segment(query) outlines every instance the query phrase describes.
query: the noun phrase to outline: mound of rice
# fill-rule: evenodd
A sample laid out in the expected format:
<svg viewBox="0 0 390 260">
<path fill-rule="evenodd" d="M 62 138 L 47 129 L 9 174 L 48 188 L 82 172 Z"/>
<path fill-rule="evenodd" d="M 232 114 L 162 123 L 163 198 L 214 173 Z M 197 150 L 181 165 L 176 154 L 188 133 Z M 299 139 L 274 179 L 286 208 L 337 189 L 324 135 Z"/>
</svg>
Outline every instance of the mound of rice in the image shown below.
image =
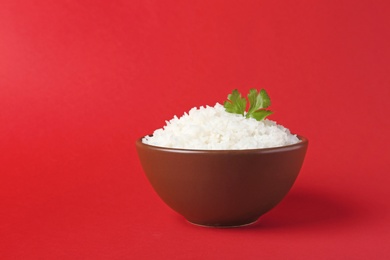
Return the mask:
<svg viewBox="0 0 390 260">
<path fill-rule="evenodd" d="M 170 121 L 166 121 L 166 125 L 161 129 L 157 129 L 152 136 L 147 136 L 142 139 L 143 143 L 155 146 L 174 148 L 206 150 L 235 150 L 265 148 L 284 146 L 296 143 L 300 141 L 296 135 L 292 135 L 288 129 L 278 124 L 274 121 L 266 119 L 259 121 L 252 118 L 248 119 L 241 115 L 226 112 L 224 107 L 218 103 L 213 107 L 207 106 L 198 108 L 193 108 L 181 117 L 174 116 Z"/>
</svg>

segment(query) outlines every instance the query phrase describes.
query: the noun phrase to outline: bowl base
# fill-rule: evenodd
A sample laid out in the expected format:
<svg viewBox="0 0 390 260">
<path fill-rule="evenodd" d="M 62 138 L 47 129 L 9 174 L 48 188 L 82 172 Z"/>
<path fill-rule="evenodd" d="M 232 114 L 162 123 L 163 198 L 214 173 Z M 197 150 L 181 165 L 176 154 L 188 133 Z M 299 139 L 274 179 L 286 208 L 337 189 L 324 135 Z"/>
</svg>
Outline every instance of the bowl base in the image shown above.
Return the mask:
<svg viewBox="0 0 390 260">
<path fill-rule="evenodd" d="M 248 222 L 249 223 L 242 223 L 229 225 L 211 224 L 205 224 L 195 223 L 188 220 L 186 221 L 189 223 L 196 226 L 208 228 L 236 228 L 248 226 L 253 224 L 257 222 L 258 220 L 257 218 L 256 220 Z"/>
</svg>

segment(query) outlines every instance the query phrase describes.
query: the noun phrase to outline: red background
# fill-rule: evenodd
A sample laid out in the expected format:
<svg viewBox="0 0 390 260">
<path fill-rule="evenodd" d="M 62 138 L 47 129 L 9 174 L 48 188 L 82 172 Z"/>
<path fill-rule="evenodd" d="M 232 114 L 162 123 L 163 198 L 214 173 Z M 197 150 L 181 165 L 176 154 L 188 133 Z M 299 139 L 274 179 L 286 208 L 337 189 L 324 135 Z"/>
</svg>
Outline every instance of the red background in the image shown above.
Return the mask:
<svg viewBox="0 0 390 260">
<path fill-rule="evenodd" d="M 71 1 L 0 1 L 0 259 L 325 259 L 389 259 L 389 169 L 389 129 L 390 9 L 387 1 Z M 272 119 L 309 139 L 309 150 L 300 176 L 285 200 L 253 226 L 236 229 L 210 229 L 193 226 L 161 202 L 145 178 L 135 151 L 135 140 L 164 125 L 164 121 L 200 105 L 211 105 L 223 101 L 234 87 L 245 93 L 252 88 L 266 88 L 272 99 Z"/>
</svg>

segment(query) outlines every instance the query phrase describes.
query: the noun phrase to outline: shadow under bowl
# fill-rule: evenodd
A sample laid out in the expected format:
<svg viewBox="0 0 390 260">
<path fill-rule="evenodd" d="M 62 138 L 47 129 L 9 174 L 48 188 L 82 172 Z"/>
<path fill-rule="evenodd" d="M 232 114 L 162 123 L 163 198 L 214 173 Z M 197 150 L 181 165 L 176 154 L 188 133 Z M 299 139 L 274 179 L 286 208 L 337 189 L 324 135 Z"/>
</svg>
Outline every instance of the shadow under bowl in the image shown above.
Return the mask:
<svg viewBox="0 0 390 260">
<path fill-rule="evenodd" d="M 309 140 L 302 136 L 298 136 L 301 142 L 291 145 L 281 147 L 243 150 L 197 150 L 168 148 L 149 145 L 142 143 L 142 137 L 135 142 L 140 161 L 146 175 L 153 188 L 162 200 L 172 209 L 183 216 L 190 222 L 197 225 L 213 227 L 231 227 L 247 225 L 256 222 L 259 217 L 273 208 L 284 198 L 296 180 L 304 160 Z"/>
</svg>

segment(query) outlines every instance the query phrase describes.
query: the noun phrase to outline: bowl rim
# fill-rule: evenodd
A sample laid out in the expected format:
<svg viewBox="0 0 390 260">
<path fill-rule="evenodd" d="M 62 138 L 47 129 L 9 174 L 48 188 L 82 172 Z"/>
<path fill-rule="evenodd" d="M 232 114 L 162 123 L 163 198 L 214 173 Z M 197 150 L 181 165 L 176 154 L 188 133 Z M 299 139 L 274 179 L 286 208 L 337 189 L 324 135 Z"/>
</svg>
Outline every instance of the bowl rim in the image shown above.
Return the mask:
<svg viewBox="0 0 390 260">
<path fill-rule="evenodd" d="M 199 153 L 220 154 L 227 153 L 232 154 L 255 153 L 269 153 L 282 152 L 294 150 L 299 149 L 308 145 L 308 139 L 301 135 L 296 134 L 300 141 L 300 142 L 293 144 L 282 146 L 273 147 L 267 148 L 241 149 L 219 150 L 215 149 L 211 150 L 203 149 L 197 149 L 175 148 L 158 146 L 147 144 L 142 142 L 142 139 L 146 136 L 153 136 L 151 135 L 146 135 L 137 139 L 136 142 L 136 146 L 140 147 L 144 147 L 152 150 L 168 152 L 177 153 L 186 153 L 201 154 Z"/>
</svg>

